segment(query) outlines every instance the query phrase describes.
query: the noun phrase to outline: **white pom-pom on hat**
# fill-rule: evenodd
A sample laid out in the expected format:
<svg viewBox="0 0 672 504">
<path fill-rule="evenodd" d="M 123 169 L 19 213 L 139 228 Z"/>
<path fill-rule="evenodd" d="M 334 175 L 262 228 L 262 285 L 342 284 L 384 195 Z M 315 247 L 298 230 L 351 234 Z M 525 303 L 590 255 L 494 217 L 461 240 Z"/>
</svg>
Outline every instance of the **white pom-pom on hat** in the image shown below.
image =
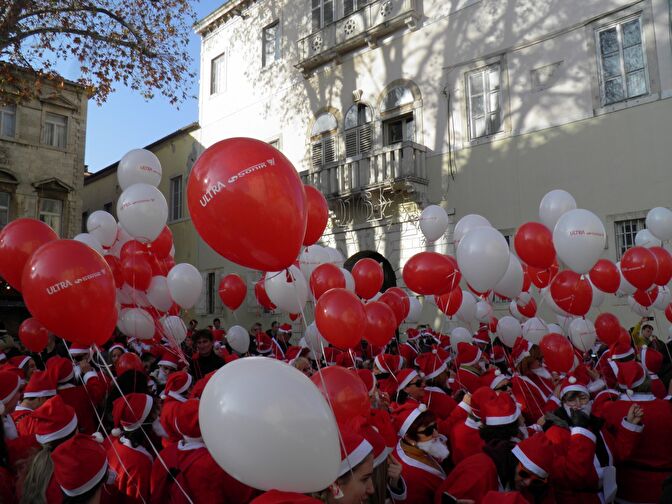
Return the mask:
<svg viewBox="0 0 672 504">
<path fill-rule="evenodd" d="M 629 397 L 633 395 L 634 393 L 635 392 L 631 389 L 628 389 L 627 388 L 626 393 Z"/>
<path fill-rule="evenodd" d="M 111 432 L 111 435 L 115 437 L 120 437 L 122 433 L 121 429 L 117 428 L 113 428 Z"/>
<path fill-rule="evenodd" d="M 437 353 L 437 349 L 432 349 L 432 354 L 436 355 Z"/>
<path fill-rule="evenodd" d="M 576 377 L 572 376 L 571 375 L 568 379 L 568 382 L 571 384 L 575 384 L 577 380 Z"/>
<path fill-rule="evenodd" d="M 427 406 L 423 403 L 423 404 L 418 405 L 418 407 L 417 407 L 419 411 L 423 412 L 427 410 Z"/>
<path fill-rule="evenodd" d="M 500 369 L 496 369 L 494 373 L 496 377 L 497 376 L 500 376 L 502 373 Z"/>
<path fill-rule="evenodd" d="M 103 443 L 104 439 L 104 438 L 103 434 L 97 431 L 98 432 L 95 432 L 91 435 L 92 439 L 98 443 Z"/>
</svg>

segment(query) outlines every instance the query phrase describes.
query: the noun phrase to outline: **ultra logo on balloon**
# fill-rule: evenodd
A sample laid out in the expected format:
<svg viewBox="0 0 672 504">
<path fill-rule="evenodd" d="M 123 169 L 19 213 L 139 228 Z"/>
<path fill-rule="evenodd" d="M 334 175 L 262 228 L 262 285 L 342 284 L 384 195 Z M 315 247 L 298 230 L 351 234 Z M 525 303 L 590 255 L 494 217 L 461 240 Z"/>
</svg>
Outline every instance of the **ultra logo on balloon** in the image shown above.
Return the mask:
<svg viewBox="0 0 672 504">
<path fill-rule="evenodd" d="M 227 182 L 230 185 L 236 182 L 238 179 L 256 171 L 266 168 L 268 165 L 273 166 L 275 165 L 275 159 L 271 158 L 250 167 L 244 169 L 229 178 Z M 226 184 L 217 180 L 217 184 L 210 187 L 210 188 L 200 200 L 201 206 L 205 208 L 208 204 L 222 189 L 226 188 Z"/>
</svg>

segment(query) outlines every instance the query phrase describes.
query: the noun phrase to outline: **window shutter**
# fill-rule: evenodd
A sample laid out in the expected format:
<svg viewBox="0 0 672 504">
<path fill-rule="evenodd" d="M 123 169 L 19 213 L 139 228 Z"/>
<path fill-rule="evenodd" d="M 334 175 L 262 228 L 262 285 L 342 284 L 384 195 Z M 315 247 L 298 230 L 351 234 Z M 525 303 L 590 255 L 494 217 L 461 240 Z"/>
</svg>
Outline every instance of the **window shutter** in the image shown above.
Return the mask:
<svg viewBox="0 0 672 504">
<path fill-rule="evenodd" d="M 346 15 L 346 16 L 351 13 L 355 10 L 355 0 L 344 0 L 344 15 Z"/>
<path fill-rule="evenodd" d="M 328 137 L 322 140 L 324 147 L 324 158 L 323 160 L 325 164 L 327 163 L 336 161 L 337 157 L 335 137 L 331 136 L 333 137 Z"/>
<path fill-rule="evenodd" d="M 319 169 L 323 164 L 322 159 L 322 142 L 316 142 L 312 144 L 312 164 L 313 168 Z"/>
<path fill-rule="evenodd" d="M 360 128 L 360 152 L 365 153 L 370 152 L 372 148 L 373 136 L 373 131 L 372 124 L 366 124 Z"/>
<path fill-rule="evenodd" d="M 354 156 L 358 154 L 357 135 L 357 129 L 353 129 L 346 132 L 345 138 L 346 150 L 346 157 L 350 157 Z"/>
<path fill-rule="evenodd" d="M 195 308 L 196 315 L 205 315 L 207 310 L 207 273 L 201 272 L 202 282 L 201 294 Z"/>
</svg>

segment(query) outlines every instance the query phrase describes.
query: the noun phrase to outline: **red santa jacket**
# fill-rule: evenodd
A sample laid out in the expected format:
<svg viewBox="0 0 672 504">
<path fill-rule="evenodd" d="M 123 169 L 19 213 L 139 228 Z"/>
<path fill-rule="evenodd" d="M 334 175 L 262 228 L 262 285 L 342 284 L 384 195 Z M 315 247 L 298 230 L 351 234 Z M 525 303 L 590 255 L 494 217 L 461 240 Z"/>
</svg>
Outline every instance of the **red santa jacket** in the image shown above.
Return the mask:
<svg viewBox="0 0 672 504">
<path fill-rule="evenodd" d="M 407 491 L 404 499 L 394 501 L 410 504 L 420 504 L 431 503 L 437 488 L 446 476 L 442 468 L 433 459 L 417 448 L 410 447 L 404 443 L 404 447 L 408 450 L 408 454 L 402 446 L 402 441 L 400 441 L 395 450 L 395 456 L 402 465 L 402 476 L 405 482 Z"/>
<path fill-rule="evenodd" d="M 143 446 L 134 447 L 128 439 L 121 437 L 113 439 L 107 451 L 109 464 L 116 474 L 115 485 L 119 494 L 119 503 L 133 504 L 149 501 L 150 482 L 151 478 L 153 457 Z"/>
<path fill-rule="evenodd" d="M 451 454 L 451 461 L 456 465 L 467 457 L 481 452 L 484 443 L 479 434 L 480 423 L 468 416 L 462 423 L 456 423 L 450 432 L 449 439 Z"/>
<path fill-rule="evenodd" d="M 414 363 L 415 359 L 418 355 L 418 351 L 411 343 L 407 342 L 399 345 L 398 350 L 399 354 L 404 360 L 408 367 L 412 367 Z"/>
<path fill-rule="evenodd" d="M 460 388 L 467 391 L 468 393 L 473 394 L 476 390 L 482 386 L 481 377 L 476 371 L 466 367 L 460 367 L 457 371 L 456 382 L 459 387 Z"/>
<path fill-rule="evenodd" d="M 22 421 L 30 416 L 33 410 L 29 408 L 19 405 L 17 405 L 14 411 L 11 412 L 10 415 L 16 427 L 19 436 L 27 434 L 26 430 L 21 428 Z"/>
<path fill-rule="evenodd" d="M 560 405 L 560 401 L 553 396 L 548 397 L 544 391 L 536 382 L 529 377 L 515 373 L 511 380 L 513 394 L 516 401 L 520 406 L 523 415 L 527 424 L 533 424 L 547 412 L 553 411 Z"/>
<path fill-rule="evenodd" d="M 448 418 L 453 410 L 457 405 L 455 400 L 438 387 L 428 386 L 424 388 L 425 393 L 421 402 L 427 405 L 429 410 L 433 412 L 438 419 L 444 419 Z"/>
<path fill-rule="evenodd" d="M 181 440 L 181 434 L 176 430 L 174 421 L 175 419 L 175 409 L 180 403 L 180 401 L 170 396 L 166 396 L 162 404 L 160 415 L 160 423 L 167 435 L 167 437 L 162 439 L 163 446 L 165 447 L 178 442 Z"/>
<path fill-rule="evenodd" d="M 659 502 L 663 480 L 672 475 L 672 439 L 672 402 L 658 399 L 650 393 L 636 393 L 631 396 L 622 395 L 620 400 L 606 405 L 604 410 L 605 428 L 613 432 L 618 429 L 619 425 L 627 429 L 641 432 L 640 437 L 633 449 L 631 455 L 617 465 L 618 498 L 631 502 Z M 632 425 L 625 420 L 627 413 L 634 401 L 643 409 L 642 425 Z"/>
<path fill-rule="evenodd" d="M 90 371 L 85 374 L 83 378 L 84 385 L 79 385 L 65 384 L 58 387 L 58 395 L 61 396 L 65 403 L 74 408 L 77 415 L 78 423 L 81 432 L 87 434 L 92 434 L 97 431 L 98 423 L 95 407 L 101 405 L 105 397 L 107 391 L 107 387 L 105 383 L 96 372 Z"/>
<path fill-rule="evenodd" d="M 471 411 L 471 406 L 464 401 L 461 401 L 452 411 L 449 417 L 444 420 L 438 419 L 437 424 L 439 432 L 449 438 L 450 434 L 454 426 L 465 421 Z"/>
</svg>

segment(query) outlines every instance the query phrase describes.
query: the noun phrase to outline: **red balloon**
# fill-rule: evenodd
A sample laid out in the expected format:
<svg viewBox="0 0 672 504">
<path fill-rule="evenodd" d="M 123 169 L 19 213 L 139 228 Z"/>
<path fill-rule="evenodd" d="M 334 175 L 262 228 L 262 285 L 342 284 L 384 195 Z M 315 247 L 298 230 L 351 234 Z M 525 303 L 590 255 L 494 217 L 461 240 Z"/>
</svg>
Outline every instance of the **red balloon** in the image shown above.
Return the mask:
<svg viewBox="0 0 672 504">
<path fill-rule="evenodd" d="M 556 333 L 549 333 L 542 338 L 539 345 L 547 368 L 551 371 L 559 373 L 565 373 L 570 370 L 574 362 L 574 355 L 572 345 L 566 337 Z"/>
<path fill-rule="evenodd" d="M 486 291 L 479 291 L 475 289 L 467 282 L 467 288 L 477 297 L 482 299 L 486 299 L 488 298 L 491 291 L 490 290 Z M 500 296 L 503 297 L 505 296 Z"/>
<path fill-rule="evenodd" d="M 667 285 L 672 278 L 672 255 L 665 249 L 661 247 L 652 247 L 648 250 L 655 256 L 657 265 L 657 273 L 654 282 L 657 285 L 662 286 Z"/>
<path fill-rule="evenodd" d="M 150 254 L 145 256 L 150 266 L 152 272 L 152 276 L 167 276 L 167 273 L 163 273 L 164 269 L 164 265 L 163 260 L 158 258 L 154 254 Z"/>
<path fill-rule="evenodd" d="M 346 284 L 344 275 L 340 268 L 330 263 L 326 263 L 320 265 L 314 269 L 310 277 L 310 288 L 316 300 L 317 300 L 327 291 L 333 288 L 345 288 Z"/>
<path fill-rule="evenodd" d="M 453 316 L 460 308 L 463 298 L 463 291 L 458 287 L 447 293 L 434 297 L 438 308 L 444 313 L 449 316 Z"/>
<path fill-rule="evenodd" d="M 379 301 L 373 301 L 364 305 L 367 319 L 366 327 L 364 337 L 371 344 L 377 346 L 386 346 L 394 335 L 397 326 L 394 311 L 386 304 Z"/>
<path fill-rule="evenodd" d="M 336 288 L 328 291 L 320 297 L 315 306 L 315 321 L 320 334 L 333 345 L 339 348 L 354 348 L 359 344 L 366 327 L 366 313 L 362 304 L 355 294 L 343 288 Z M 389 293 L 400 303 L 397 296 Z"/>
<path fill-rule="evenodd" d="M 489 332 L 494 333 L 496 333 L 497 330 L 498 320 L 497 318 L 493 316 L 490 321 L 488 326 Z"/>
<path fill-rule="evenodd" d="M 240 307 L 244 300 L 247 292 L 247 287 L 243 279 L 238 274 L 230 274 L 221 278 L 219 285 L 218 292 L 223 304 L 233 311 Z"/>
<path fill-rule="evenodd" d="M 49 332 L 37 319 L 31 317 L 22 322 L 19 328 L 18 335 L 21 342 L 29 351 L 37 353 L 41 352 L 46 346 L 48 342 Z"/>
<path fill-rule="evenodd" d="M 390 287 L 384 292 L 390 292 L 398 295 L 402 301 L 404 309 L 403 316 L 403 320 L 405 320 L 409 313 L 410 309 L 410 300 L 407 293 L 402 289 L 398 287 Z"/>
<path fill-rule="evenodd" d="M 670 303 L 665 309 L 665 315 L 668 320 L 668 321 L 672 323 L 672 303 Z"/>
<path fill-rule="evenodd" d="M 163 229 L 157 238 L 149 245 L 149 249 L 158 259 L 162 259 L 168 256 L 170 252 L 173 245 L 173 236 L 171 230 L 167 225 Z"/>
<path fill-rule="evenodd" d="M 161 261 L 161 271 L 160 276 L 167 276 L 170 271 L 176 264 L 174 258 L 168 256 Z"/>
<path fill-rule="evenodd" d="M 607 345 L 610 346 L 616 342 L 620 334 L 621 326 L 618 318 L 614 315 L 605 311 L 596 317 L 594 324 L 598 338 L 602 342 Z"/>
<path fill-rule="evenodd" d="M 15 290 L 22 292 L 22 274 L 24 266 L 34 252 L 44 244 L 58 239 L 58 235 L 47 224 L 35 219 L 19 218 L 6 225 L 0 233 L 0 274 Z"/>
<path fill-rule="evenodd" d="M 264 308 L 273 311 L 276 307 L 272 302 L 266 292 L 264 283 L 265 275 L 256 283 L 254 288 L 255 296 L 259 304 Z"/>
<path fill-rule="evenodd" d="M 535 222 L 528 222 L 519 227 L 514 237 L 514 246 L 517 254 L 520 259 L 527 264 L 537 268 L 544 269 L 551 267 L 555 259 L 556 255 L 552 239 L 552 234 L 550 230 L 542 224 Z"/>
<path fill-rule="evenodd" d="M 301 317 L 301 314 L 291 313 L 290 312 L 289 317 L 291 321 L 295 321 Z"/>
<path fill-rule="evenodd" d="M 146 244 L 144 244 L 136 240 L 130 240 L 121 247 L 120 252 L 120 259 L 122 263 L 127 258 L 134 255 L 150 255 Z"/>
<path fill-rule="evenodd" d="M 517 308 L 519 313 L 527 318 L 531 318 L 535 316 L 537 311 L 537 306 L 536 302 L 533 297 L 527 304 L 523 305 L 517 303 Z"/>
<path fill-rule="evenodd" d="M 622 274 L 628 282 L 639 289 L 648 289 L 655 281 L 657 274 L 657 264 L 656 257 L 649 249 L 639 246 L 628 249 L 623 255 L 620 264 Z"/>
<path fill-rule="evenodd" d="M 316 188 L 305 184 L 307 223 L 305 233 L 303 240 L 303 245 L 308 246 L 317 242 L 322 235 L 327 224 L 329 211 L 327 202 L 323 194 Z"/>
<path fill-rule="evenodd" d="M 108 264 L 112 272 L 115 282 L 116 288 L 122 288 L 124 281 L 124 279 L 121 267 L 121 263 L 119 259 L 115 256 L 111 255 L 105 255 L 104 258 Z"/>
<path fill-rule="evenodd" d="M 358 296 L 364 299 L 369 299 L 379 292 L 384 280 L 384 273 L 381 264 L 371 258 L 364 258 L 357 261 L 353 267 L 351 273 L 355 282 L 355 290 Z"/>
<path fill-rule="evenodd" d="M 393 292 L 387 291 L 381 295 L 377 300 L 383 303 L 390 307 L 394 313 L 395 317 L 396 325 L 399 326 L 403 321 L 405 317 L 405 311 L 403 302 L 397 294 Z"/>
<path fill-rule="evenodd" d="M 551 267 L 545 269 L 541 269 L 531 266 L 527 266 L 527 271 L 531 281 L 537 288 L 541 289 L 549 285 L 558 272 L 559 268 L 557 261 L 555 261 Z"/>
<path fill-rule="evenodd" d="M 527 268 L 523 268 L 523 283 L 522 292 L 528 292 L 531 285 L 531 281 L 529 272 L 528 272 Z"/>
<path fill-rule="evenodd" d="M 617 266 L 611 261 L 607 259 L 599 259 L 589 273 L 590 279 L 597 289 L 603 292 L 612 294 L 618 291 L 620 283 L 620 274 Z"/>
<path fill-rule="evenodd" d="M 132 352 L 126 352 L 121 355 L 117 360 L 115 364 L 115 372 L 117 377 L 119 377 L 125 373 L 129 371 L 135 371 L 140 373 L 145 374 L 145 369 L 141 360 L 139 356 Z"/>
<path fill-rule="evenodd" d="M 633 298 L 641 305 L 646 308 L 650 307 L 654 303 L 658 296 L 658 286 L 654 286 L 654 287 L 648 290 L 638 290 L 634 293 Z"/>
<path fill-rule="evenodd" d="M 174 316 L 180 315 L 180 310 L 181 310 L 180 306 L 176 303 L 173 303 L 171 307 L 169 309 L 167 313 L 169 315 L 176 315 Z"/>
<path fill-rule="evenodd" d="M 357 416 L 368 418 L 370 410 L 370 402 L 367 389 L 363 382 L 355 372 L 339 366 L 330 366 L 322 369 L 312 376 L 311 380 L 317 387 L 331 406 L 337 421 L 340 425 Z"/>
<path fill-rule="evenodd" d="M 231 138 L 219 142 L 206 149 L 200 156 L 190 173 L 187 191 L 188 207 L 193 224 L 200 236 L 219 254 L 239 265 L 263 271 L 281 271 L 293 264 L 301 249 L 307 225 L 307 207 L 304 186 L 295 168 L 283 154 L 265 142 L 248 138 Z"/>
<path fill-rule="evenodd" d="M 568 270 L 564 270 L 557 275 L 553 280 L 550 286 L 550 292 L 553 299 L 559 307 L 568 313 L 578 316 L 582 316 L 588 313 L 591 306 L 592 298 L 592 288 L 589 282 L 574 271 Z"/>
<path fill-rule="evenodd" d="M 117 322 L 116 299 L 116 291 L 113 275 L 107 263 L 101 255 L 83 243 L 72 240 L 59 240 L 45 244 L 34 253 L 26 264 L 22 279 L 24 300 L 28 309 L 48 330 L 65 339 L 82 345 L 103 344 L 111 336 Z"/>
<path fill-rule="evenodd" d="M 407 287 L 418 294 L 427 295 L 440 295 L 451 291 L 458 286 L 461 278 L 461 274 L 455 266 L 454 260 L 445 255 L 434 252 L 420 252 L 409 259 L 403 268 L 402 276 Z"/>
<path fill-rule="evenodd" d="M 121 263 L 121 268 L 124 280 L 127 284 L 136 289 L 142 291 L 146 291 L 149 287 L 152 277 L 152 269 L 148 257 L 140 254 L 127 256 Z"/>
</svg>

